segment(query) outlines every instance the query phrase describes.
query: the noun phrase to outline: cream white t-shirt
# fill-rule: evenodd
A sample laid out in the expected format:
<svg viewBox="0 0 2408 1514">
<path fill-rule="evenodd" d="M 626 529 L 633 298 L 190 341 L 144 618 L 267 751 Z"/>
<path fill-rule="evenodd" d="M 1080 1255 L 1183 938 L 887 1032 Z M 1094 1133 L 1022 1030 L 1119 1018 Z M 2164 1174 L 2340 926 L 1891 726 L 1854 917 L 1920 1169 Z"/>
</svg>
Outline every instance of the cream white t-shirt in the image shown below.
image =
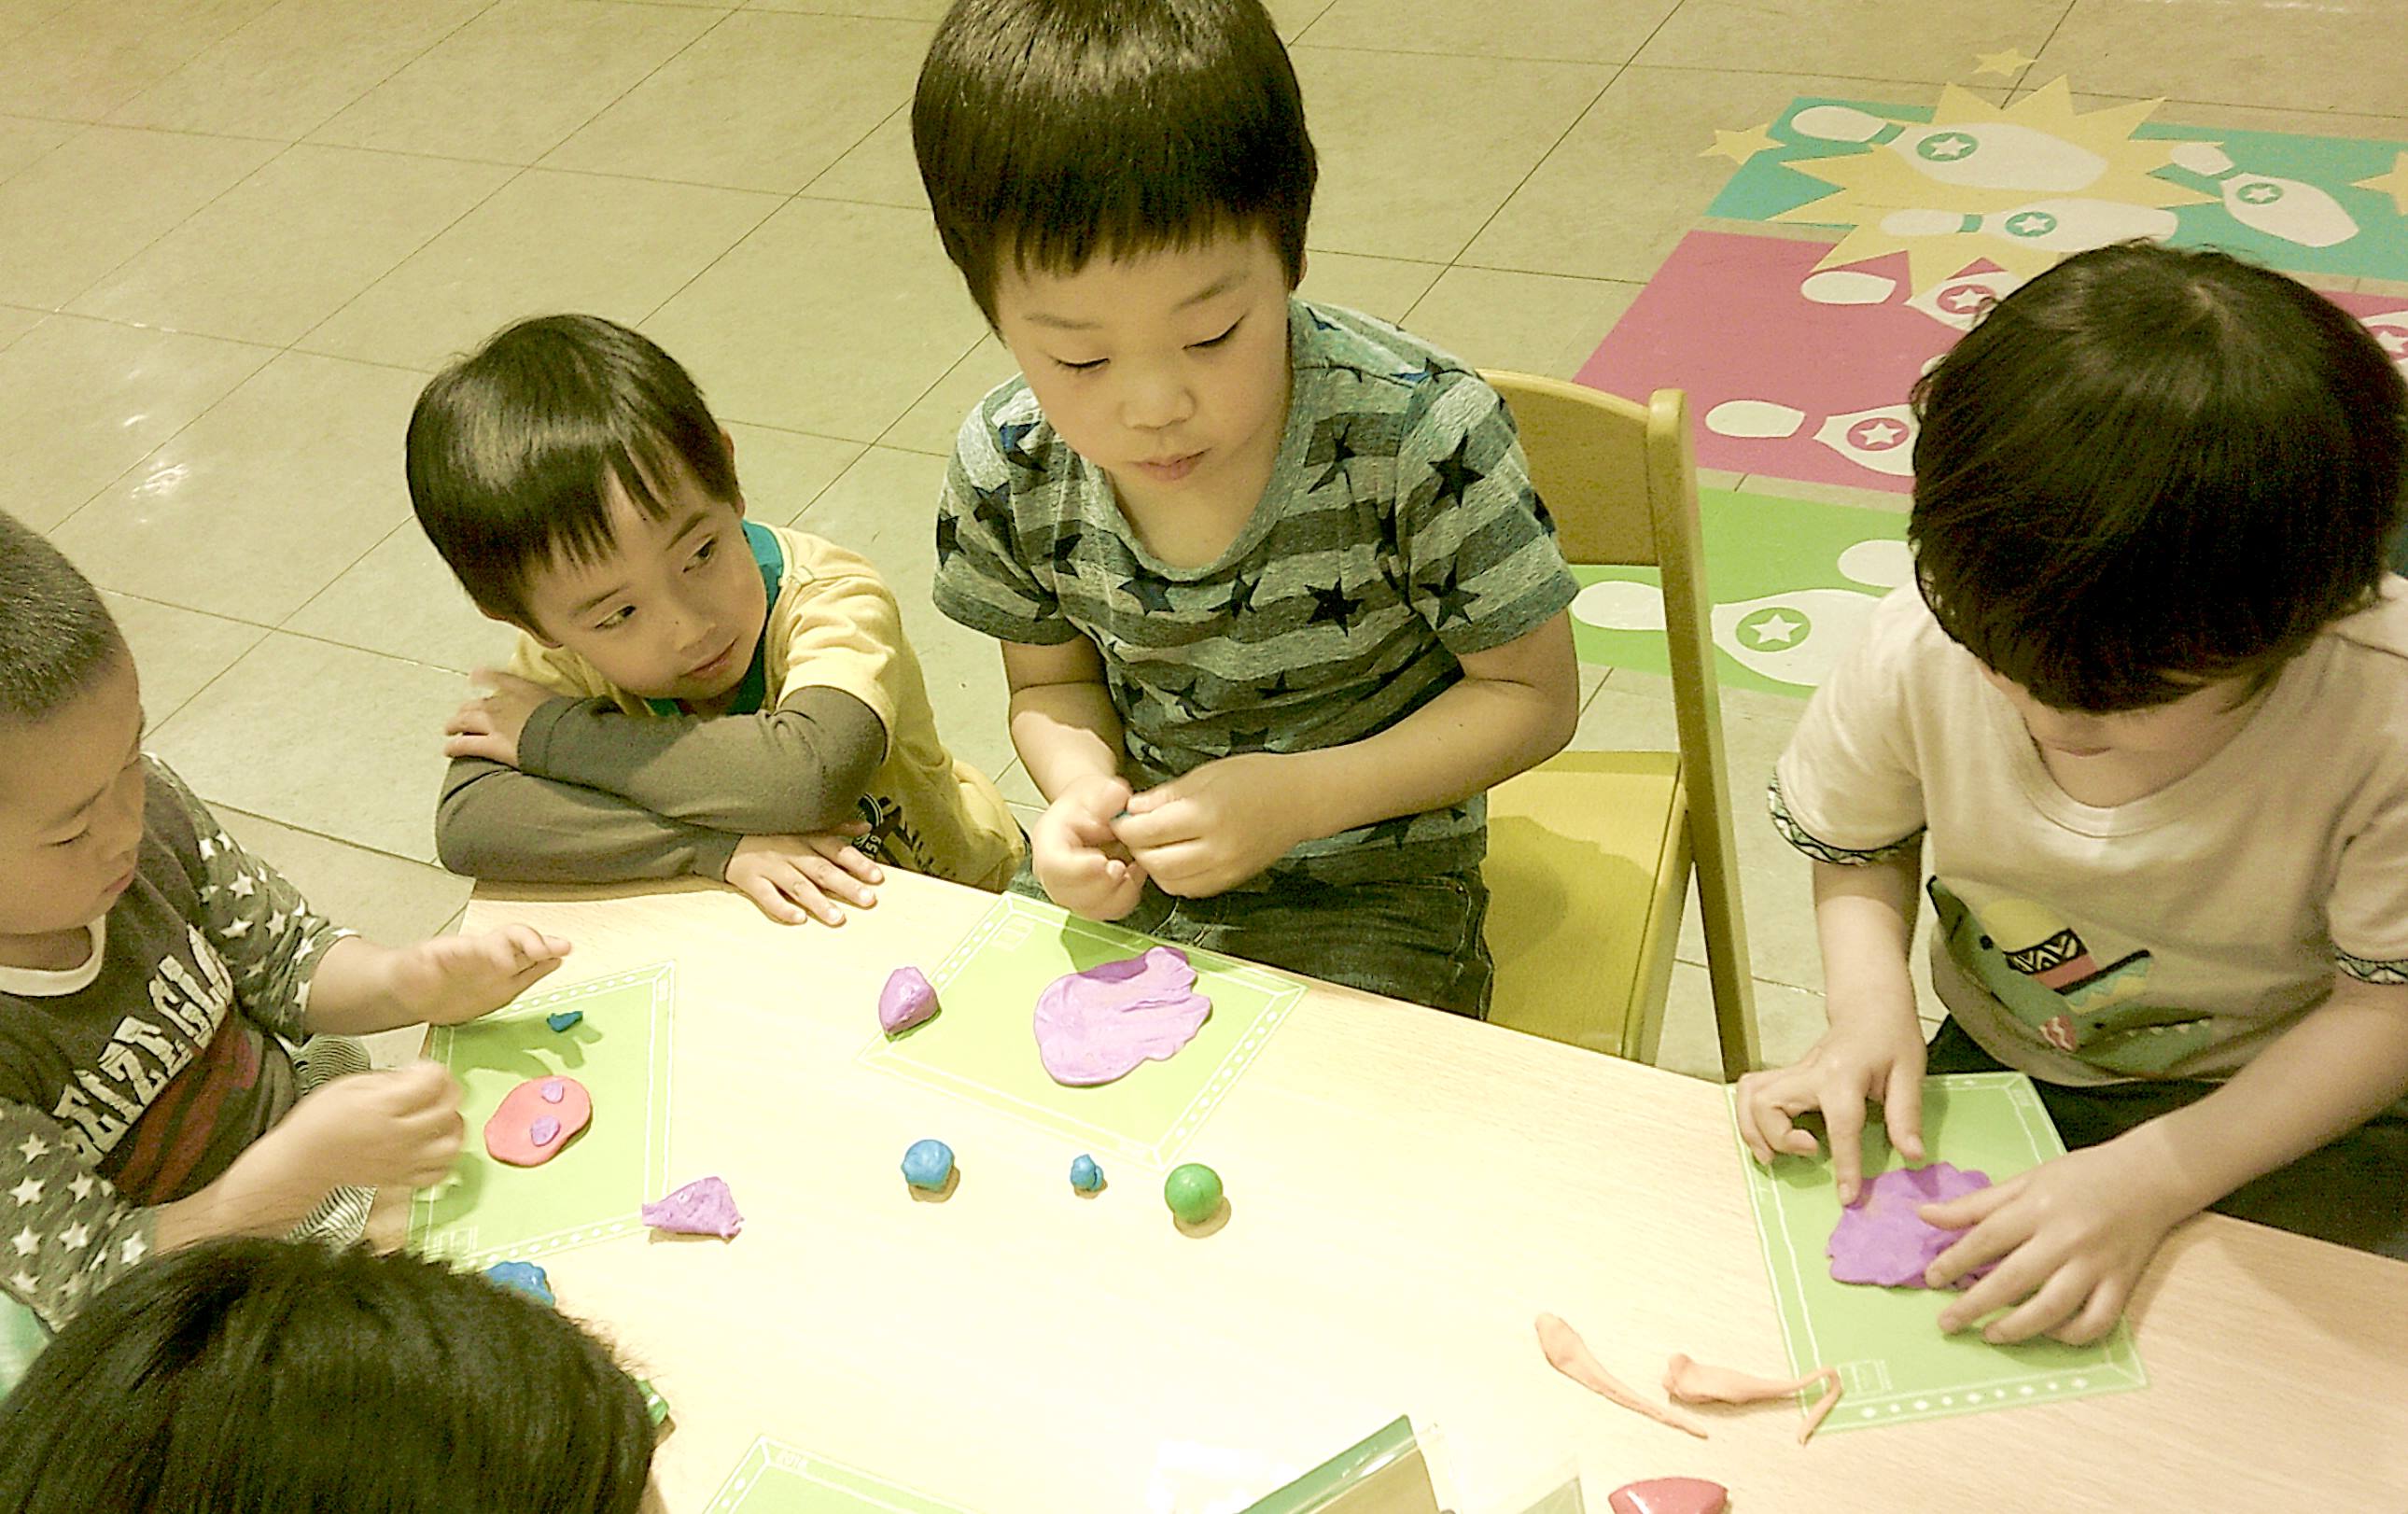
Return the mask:
<svg viewBox="0 0 2408 1514">
<path fill-rule="evenodd" d="M 2336 971 L 2371 983 L 2408 983 L 2408 583 L 2388 577 L 2378 605 L 2331 625 L 2279 675 L 2240 731 L 2202 767 L 2140 800 L 2103 809 L 2073 800 L 2052 779 L 2015 712 L 1970 655 L 1942 633 L 1913 585 L 1888 595 L 1856 650 L 1814 697 L 1775 774 L 1774 823 L 1798 848 L 1826 862 L 1868 863 L 1928 835 L 1934 988 L 1967 1032 L 2002 1063 L 2062 1084 L 2229 1075 L 2328 995 Z"/>
</svg>

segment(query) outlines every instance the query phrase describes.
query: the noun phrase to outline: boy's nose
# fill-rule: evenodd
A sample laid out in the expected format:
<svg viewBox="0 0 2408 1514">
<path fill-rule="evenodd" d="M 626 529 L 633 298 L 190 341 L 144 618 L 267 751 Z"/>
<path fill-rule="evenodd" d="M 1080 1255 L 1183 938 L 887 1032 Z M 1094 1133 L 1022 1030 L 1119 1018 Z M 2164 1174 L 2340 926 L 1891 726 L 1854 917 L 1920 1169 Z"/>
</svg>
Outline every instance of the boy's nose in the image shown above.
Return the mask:
<svg viewBox="0 0 2408 1514">
<path fill-rule="evenodd" d="M 1123 409 L 1128 425 L 1140 430 L 1157 431 L 1186 420 L 1194 411 L 1193 397 L 1185 385 L 1169 382 L 1142 382 L 1133 390 Z"/>
</svg>

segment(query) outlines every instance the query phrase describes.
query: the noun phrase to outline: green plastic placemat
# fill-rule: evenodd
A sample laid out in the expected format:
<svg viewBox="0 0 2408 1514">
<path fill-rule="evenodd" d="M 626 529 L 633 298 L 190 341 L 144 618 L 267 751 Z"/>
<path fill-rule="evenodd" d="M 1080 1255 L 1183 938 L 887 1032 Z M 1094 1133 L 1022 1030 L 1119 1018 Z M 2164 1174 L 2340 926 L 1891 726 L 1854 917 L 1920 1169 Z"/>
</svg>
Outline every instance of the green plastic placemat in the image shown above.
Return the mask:
<svg viewBox="0 0 2408 1514">
<path fill-rule="evenodd" d="M 431 1031 L 425 1055 L 449 1068 L 461 1084 L 467 1139 L 452 1182 L 413 1198 L 409 1232 L 412 1249 L 478 1267 L 505 1258 L 534 1258 L 641 1229 L 640 1204 L 661 1195 L 666 1175 L 673 983 L 672 964 L 664 962 L 536 994 L 480 1020 Z M 551 1161 L 522 1169 L 494 1161 L 485 1154 L 482 1128 L 506 1094 L 524 1079 L 562 1074 L 577 1078 L 593 1096 L 593 1122 Z M 545 1017 L 573 1008 L 585 1017 L 564 1032 L 550 1030 Z"/>
<path fill-rule="evenodd" d="M 764 1436 L 757 1439 L 707 1507 L 707 1514 L 870 1514 L 874 1511 L 891 1511 L 895 1514 L 971 1514 L 961 1507 L 929 1498 L 860 1471 L 814 1457 L 789 1445 Z"/>
<path fill-rule="evenodd" d="M 1095 1152 L 1158 1167 L 1170 1161 L 1228 1090 L 1303 992 L 1301 984 L 1265 969 L 1184 946 L 1212 1012 L 1190 1045 L 1167 1061 L 1146 1061 L 1117 1081 L 1093 1088 L 1068 1088 L 1054 1081 L 1041 1065 L 1033 1029 L 1034 1005 L 1044 988 L 1064 974 L 1141 953 L 1157 943 L 1135 931 L 1074 916 L 1049 903 L 1005 894 L 929 975 L 942 1009 L 938 1017 L 898 1038 L 873 1043 L 862 1055 L 867 1064 L 971 1099 L 1057 1133 Z"/>
<path fill-rule="evenodd" d="M 1780 1158 L 1768 1172 L 1738 1143 L 1793 1373 L 1800 1377 L 1827 1364 L 1840 1370 L 1845 1391 L 1824 1434 L 1913 1421 L 2144 1387 L 2147 1380 L 2126 1321 L 2100 1344 L 2076 1348 L 2047 1339 L 1994 1347 L 1974 1332 L 1946 1334 L 1935 1323 L 1945 1300 L 1932 1291 L 1840 1284 L 1831 1278 L 1826 1246 L 1840 1214 L 1828 1161 Z M 2028 1076 L 2015 1072 L 1933 1075 L 1925 1080 L 1922 1118 L 1930 1159 L 1983 1172 L 1998 1182 L 2065 1152 Z M 1863 1136 L 1867 1176 L 1906 1165 L 1888 1146 L 1882 1125 L 1869 1122 Z"/>
</svg>

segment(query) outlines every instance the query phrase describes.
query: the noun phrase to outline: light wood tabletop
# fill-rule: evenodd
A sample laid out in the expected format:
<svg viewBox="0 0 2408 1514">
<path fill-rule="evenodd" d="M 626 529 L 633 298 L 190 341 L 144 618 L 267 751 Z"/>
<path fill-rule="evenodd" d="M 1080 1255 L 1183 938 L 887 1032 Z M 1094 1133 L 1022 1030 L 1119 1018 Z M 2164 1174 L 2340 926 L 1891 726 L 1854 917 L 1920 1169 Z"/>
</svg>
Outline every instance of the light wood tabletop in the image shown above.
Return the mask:
<svg viewBox="0 0 2408 1514">
<path fill-rule="evenodd" d="M 526 920 L 576 944 L 557 984 L 670 959 L 677 974 L 670 1181 L 720 1173 L 748 1217 L 736 1241 L 626 1237 L 544 1258 L 563 1307 L 609 1335 L 676 1406 L 656 1475 L 669 1509 L 697 1511 L 762 1433 L 986 1514 L 1135 1514 L 1209 1449 L 1265 1466 L 1309 1467 L 1403 1412 L 1434 1432 L 1462 1514 L 1517 1508 L 1577 1461 L 1593 1511 L 1624 1481 L 1687 1474 L 1729 1486 L 1735 1511 L 2408 1507 L 2408 1266 L 2212 1216 L 2182 1227 L 2149 1271 L 2131 1312 L 2151 1385 L 2139 1391 L 1818 1438 L 1801 1449 L 1793 1409 L 1702 1410 L 1713 1438 L 1700 1442 L 1606 1404 L 1549 1368 L 1532 1334 L 1542 1310 L 1569 1318 L 1611 1371 L 1652 1391 L 1670 1354 L 1784 1377 L 1782 1339 L 1719 1087 L 1421 1009 L 1315 985 L 1183 1153 L 1223 1175 L 1230 1210 L 1215 1233 L 1182 1234 L 1163 1205 L 1160 1173 L 1114 1168 L 1094 1200 L 1071 1192 L 1063 1138 L 860 1063 L 891 969 L 936 963 L 992 903 L 991 896 L 892 871 L 878 905 L 837 928 L 776 926 L 715 885 L 620 890 L 480 887 L 466 928 Z M 955 1148 L 962 1181 L 945 1203 L 915 1201 L 897 1172 L 906 1146 L 931 1135 Z"/>
</svg>

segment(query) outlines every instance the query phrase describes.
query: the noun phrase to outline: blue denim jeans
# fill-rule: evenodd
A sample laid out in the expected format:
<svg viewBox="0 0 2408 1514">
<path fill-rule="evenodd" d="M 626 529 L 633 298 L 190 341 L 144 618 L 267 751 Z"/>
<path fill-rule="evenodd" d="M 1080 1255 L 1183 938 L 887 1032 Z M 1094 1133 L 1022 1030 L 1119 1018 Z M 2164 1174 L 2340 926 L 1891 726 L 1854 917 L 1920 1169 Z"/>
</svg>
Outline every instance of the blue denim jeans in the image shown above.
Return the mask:
<svg viewBox="0 0 2408 1514">
<path fill-rule="evenodd" d="M 1486 1017 L 1495 971 L 1483 934 L 1488 896 L 1476 868 L 1416 878 L 1339 885 L 1276 874 L 1268 887 L 1199 899 L 1173 898 L 1148 882 L 1139 906 L 1116 923 L 1151 936 L 1476 1018 Z M 1041 900 L 1045 892 L 1025 864 L 1012 890 Z"/>
</svg>

